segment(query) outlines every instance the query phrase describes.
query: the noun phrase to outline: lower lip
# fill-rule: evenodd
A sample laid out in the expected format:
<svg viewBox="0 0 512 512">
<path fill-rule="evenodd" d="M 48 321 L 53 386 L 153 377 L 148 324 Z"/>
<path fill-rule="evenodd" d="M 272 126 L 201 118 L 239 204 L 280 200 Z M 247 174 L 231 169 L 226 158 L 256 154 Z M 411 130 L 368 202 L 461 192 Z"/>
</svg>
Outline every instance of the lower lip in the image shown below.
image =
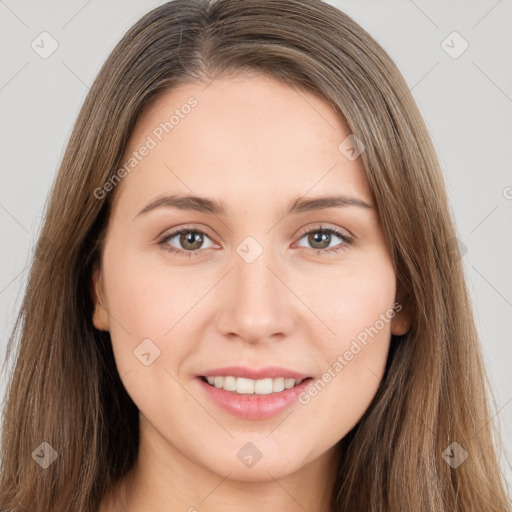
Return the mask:
<svg viewBox="0 0 512 512">
<path fill-rule="evenodd" d="M 226 411 L 236 416 L 247 419 L 258 420 L 270 418 L 279 414 L 298 401 L 298 396 L 313 382 L 312 378 L 305 379 L 298 385 L 290 389 L 286 389 L 280 392 L 264 395 L 250 394 L 240 394 L 215 387 L 198 378 L 200 384 L 210 398 L 220 407 Z"/>
</svg>

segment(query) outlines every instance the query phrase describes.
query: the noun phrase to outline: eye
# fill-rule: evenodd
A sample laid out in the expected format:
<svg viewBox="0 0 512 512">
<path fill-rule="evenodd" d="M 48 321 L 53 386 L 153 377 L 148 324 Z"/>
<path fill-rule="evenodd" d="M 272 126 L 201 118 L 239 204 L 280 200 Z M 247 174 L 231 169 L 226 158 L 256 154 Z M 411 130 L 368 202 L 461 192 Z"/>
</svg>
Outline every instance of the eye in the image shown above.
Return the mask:
<svg viewBox="0 0 512 512">
<path fill-rule="evenodd" d="M 199 249 L 206 248 L 202 247 L 206 238 L 211 242 L 210 248 L 214 245 L 207 234 L 202 230 L 191 227 L 185 227 L 167 234 L 158 241 L 158 245 L 169 252 L 178 254 L 189 257 L 195 255 L 199 255 L 200 253 Z M 175 243 L 182 247 L 177 248 L 169 243 L 175 239 L 176 239 Z"/>
<path fill-rule="evenodd" d="M 334 253 L 340 250 L 346 249 L 350 245 L 353 243 L 352 237 L 336 229 L 322 226 L 318 226 L 302 234 L 301 239 L 306 238 L 307 243 L 311 244 L 312 248 L 317 250 L 317 254 L 326 253 Z M 335 238 L 340 239 L 342 243 L 335 244 Z M 299 244 L 300 248 L 305 246 Z"/>
<path fill-rule="evenodd" d="M 158 241 L 158 245 L 168 252 L 190 257 L 201 254 L 201 249 L 203 249 L 215 246 L 208 235 L 202 230 L 195 227 L 185 227 L 174 231 L 165 235 Z M 322 226 L 318 226 L 303 233 L 299 241 L 306 237 L 308 243 L 312 245 L 312 249 L 317 249 L 317 254 L 326 253 L 333 253 L 345 249 L 354 242 L 352 237 L 336 229 Z M 206 240 L 210 240 L 210 245 L 207 247 L 202 246 Z M 336 238 L 342 241 L 340 243 L 332 245 Z M 178 245 L 179 247 L 174 246 L 171 242 Z M 299 244 L 299 248 L 304 246 Z"/>
</svg>

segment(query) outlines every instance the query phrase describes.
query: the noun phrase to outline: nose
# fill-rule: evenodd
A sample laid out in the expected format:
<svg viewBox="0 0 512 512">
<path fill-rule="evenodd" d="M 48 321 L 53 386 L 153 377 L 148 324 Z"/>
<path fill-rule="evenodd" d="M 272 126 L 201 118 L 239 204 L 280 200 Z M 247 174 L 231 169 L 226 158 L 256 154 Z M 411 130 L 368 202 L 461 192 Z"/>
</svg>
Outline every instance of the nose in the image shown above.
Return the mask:
<svg viewBox="0 0 512 512">
<path fill-rule="evenodd" d="M 271 251 L 263 251 L 259 258 L 249 264 L 236 254 L 234 256 L 234 266 L 219 293 L 219 312 L 217 318 L 217 327 L 222 334 L 233 339 L 243 340 L 250 344 L 279 341 L 290 335 L 294 326 L 294 309 L 296 301 L 286 282 L 286 273 L 277 269 L 278 264 L 274 258 L 266 257 Z"/>
</svg>

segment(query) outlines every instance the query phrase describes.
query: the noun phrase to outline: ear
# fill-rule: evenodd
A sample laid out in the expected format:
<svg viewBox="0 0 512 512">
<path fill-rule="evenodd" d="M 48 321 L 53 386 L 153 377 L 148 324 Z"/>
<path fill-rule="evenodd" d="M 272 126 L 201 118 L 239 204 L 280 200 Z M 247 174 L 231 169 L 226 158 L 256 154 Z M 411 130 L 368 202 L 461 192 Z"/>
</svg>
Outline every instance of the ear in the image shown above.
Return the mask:
<svg viewBox="0 0 512 512">
<path fill-rule="evenodd" d="M 103 290 L 102 275 L 100 270 L 96 264 L 93 269 L 90 290 L 91 296 L 94 306 L 93 319 L 92 317 L 93 324 L 98 330 L 109 331 L 109 316 L 108 311 L 104 305 L 106 302 Z"/>
<path fill-rule="evenodd" d="M 399 283 L 397 288 L 397 292 L 395 302 L 396 305 L 395 310 L 395 315 L 391 322 L 391 333 L 398 336 L 406 334 L 411 327 L 413 318 L 412 309 L 409 303 L 409 294 L 407 294 L 402 285 Z"/>
</svg>

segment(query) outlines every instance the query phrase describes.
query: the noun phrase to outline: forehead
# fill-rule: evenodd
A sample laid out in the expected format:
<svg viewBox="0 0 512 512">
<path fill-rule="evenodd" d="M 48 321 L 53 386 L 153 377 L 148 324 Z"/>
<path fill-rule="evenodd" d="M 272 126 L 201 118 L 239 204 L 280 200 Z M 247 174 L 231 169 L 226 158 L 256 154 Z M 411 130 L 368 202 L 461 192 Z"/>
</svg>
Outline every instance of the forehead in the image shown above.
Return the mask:
<svg viewBox="0 0 512 512">
<path fill-rule="evenodd" d="M 312 190 L 316 194 L 337 192 L 351 193 L 370 200 L 371 196 L 361 159 L 350 160 L 339 146 L 351 134 L 332 106 L 320 96 L 261 75 L 241 74 L 217 79 L 209 83 L 183 84 L 167 91 L 152 103 L 141 116 L 129 140 L 121 162 L 129 171 L 118 187 L 123 190 L 124 202 L 140 205 L 140 198 L 149 199 L 159 194 L 177 191 L 209 196 L 221 194 L 232 202 L 238 200 L 241 205 L 259 201 L 301 196 Z"/>
</svg>

